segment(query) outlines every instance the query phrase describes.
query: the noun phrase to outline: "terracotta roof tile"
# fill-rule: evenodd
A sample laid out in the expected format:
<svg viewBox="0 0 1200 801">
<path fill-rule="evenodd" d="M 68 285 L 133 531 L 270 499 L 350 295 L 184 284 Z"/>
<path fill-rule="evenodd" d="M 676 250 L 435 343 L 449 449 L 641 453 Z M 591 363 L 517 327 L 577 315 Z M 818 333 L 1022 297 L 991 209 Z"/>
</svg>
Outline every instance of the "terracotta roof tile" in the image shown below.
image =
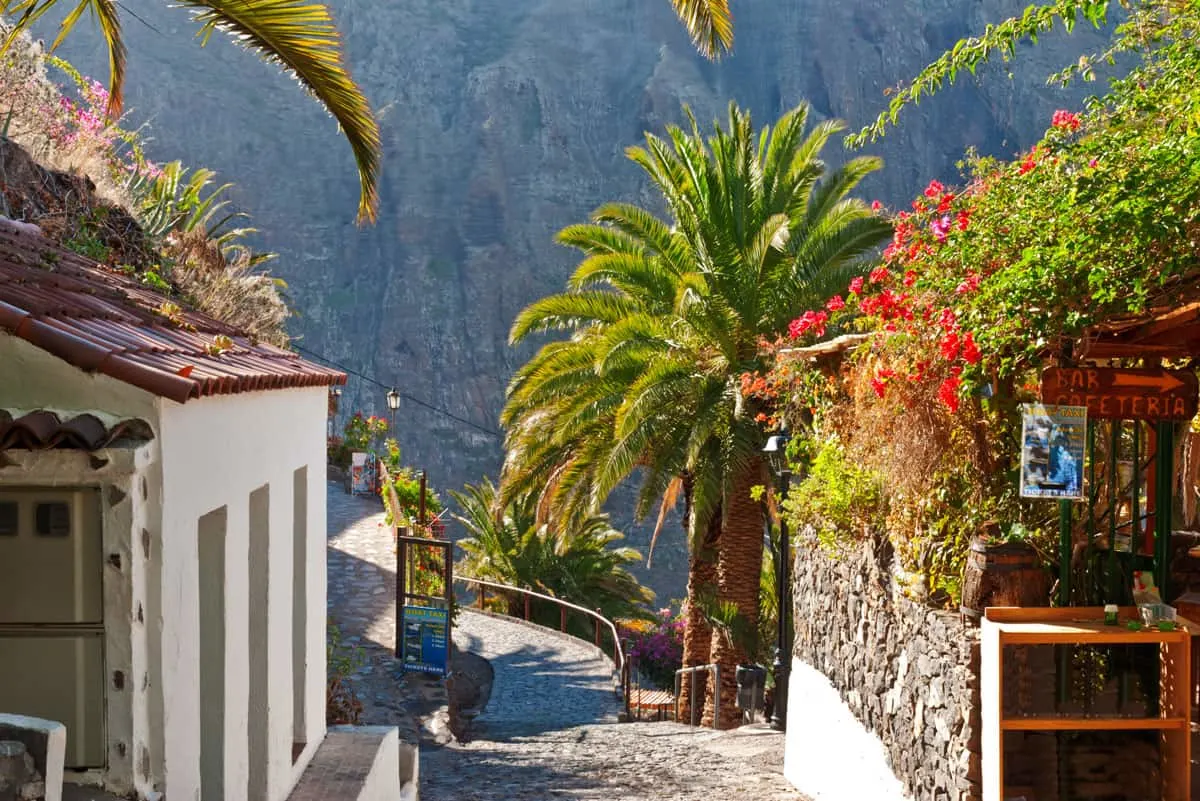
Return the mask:
<svg viewBox="0 0 1200 801">
<path fill-rule="evenodd" d="M 0 452 L 9 449 L 35 450 L 50 449 L 78 449 L 92 451 L 106 447 L 120 440 L 146 441 L 154 438 L 150 425 L 139 419 L 124 420 L 108 427 L 98 418 L 89 414 L 82 414 L 65 421 L 52 412 L 44 410 L 33 411 L 14 418 L 10 412 L 0 409 Z"/>
<path fill-rule="evenodd" d="M 0 225 L 0 329 L 14 334 L 84 370 L 97 371 L 157 395 L 182 403 L 191 398 L 258 390 L 345 384 L 344 373 L 301 359 L 297 354 L 270 344 L 253 342 L 241 331 L 189 308 L 170 319 L 157 312 L 166 302 L 179 303 L 139 284 L 131 277 L 60 247 L 42 237 Z M 233 347 L 214 355 L 209 352 L 218 336 L 229 337 Z"/>
</svg>

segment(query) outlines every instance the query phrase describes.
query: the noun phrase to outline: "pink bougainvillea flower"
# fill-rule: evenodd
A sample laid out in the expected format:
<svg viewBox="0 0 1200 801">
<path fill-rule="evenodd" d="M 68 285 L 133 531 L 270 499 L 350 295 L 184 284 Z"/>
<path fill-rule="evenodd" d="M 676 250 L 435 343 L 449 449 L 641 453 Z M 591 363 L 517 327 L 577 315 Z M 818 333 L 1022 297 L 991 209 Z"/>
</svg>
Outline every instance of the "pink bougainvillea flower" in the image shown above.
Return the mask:
<svg viewBox="0 0 1200 801">
<path fill-rule="evenodd" d="M 982 279 L 980 275 L 976 273 L 970 273 L 955 289 L 956 294 L 961 295 L 976 291 L 979 287 Z"/>
<path fill-rule="evenodd" d="M 1056 110 L 1052 116 L 1052 126 L 1056 128 L 1072 131 L 1078 130 L 1081 124 L 1079 117 L 1075 114 L 1066 110 Z"/>
<path fill-rule="evenodd" d="M 826 308 L 830 311 L 837 311 L 843 309 L 845 306 L 845 302 L 841 295 L 834 295 L 826 304 Z"/>
<path fill-rule="evenodd" d="M 948 235 L 951 225 L 951 221 L 949 215 L 945 215 L 933 221 L 930 226 L 931 231 L 938 242 L 944 242 Z"/>
<path fill-rule="evenodd" d="M 1093 159 L 1090 159 L 1088 165 L 1090 168 L 1094 168 L 1097 166 L 1098 162 L 1099 161 L 1095 158 L 1091 158 Z"/>
<path fill-rule="evenodd" d="M 878 200 L 873 200 L 870 205 L 870 207 L 873 212 L 879 212 L 882 208 L 882 203 Z"/>
<path fill-rule="evenodd" d="M 790 338 L 795 339 L 810 332 L 819 337 L 825 334 L 828 315 L 825 311 L 815 311 L 809 310 L 799 317 L 790 322 L 788 331 Z"/>
</svg>

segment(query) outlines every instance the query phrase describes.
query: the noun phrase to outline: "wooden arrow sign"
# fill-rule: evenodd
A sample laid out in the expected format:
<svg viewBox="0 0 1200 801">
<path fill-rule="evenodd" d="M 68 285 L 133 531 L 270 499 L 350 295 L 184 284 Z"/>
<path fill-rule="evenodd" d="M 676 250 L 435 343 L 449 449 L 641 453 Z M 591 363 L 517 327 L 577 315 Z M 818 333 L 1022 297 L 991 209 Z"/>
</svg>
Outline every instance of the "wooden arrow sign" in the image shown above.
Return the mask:
<svg viewBox="0 0 1200 801">
<path fill-rule="evenodd" d="M 1160 421 L 1188 420 L 1196 415 L 1200 388 L 1195 373 L 1185 370 L 1080 367 L 1076 368 L 1048 368 L 1042 373 L 1042 402 L 1053 405 L 1086 406 L 1090 418 Z"/>
</svg>

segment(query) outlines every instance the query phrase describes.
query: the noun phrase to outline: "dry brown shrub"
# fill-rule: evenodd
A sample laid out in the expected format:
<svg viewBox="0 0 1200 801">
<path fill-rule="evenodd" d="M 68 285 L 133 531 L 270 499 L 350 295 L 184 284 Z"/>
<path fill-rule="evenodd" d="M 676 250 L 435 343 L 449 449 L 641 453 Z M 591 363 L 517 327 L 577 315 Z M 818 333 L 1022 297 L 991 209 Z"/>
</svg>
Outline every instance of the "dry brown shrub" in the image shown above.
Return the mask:
<svg viewBox="0 0 1200 801">
<path fill-rule="evenodd" d="M 177 261 L 169 276 L 181 293 L 200 310 L 249 333 L 253 338 L 286 347 L 288 338 L 284 328 L 290 312 L 279 293 L 279 282 L 270 275 L 254 272 L 248 252 L 238 250 L 225 252 L 202 231 L 195 230 L 188 233 L 171 235 L 166 242 L 165 255 Z"/>
</svg>

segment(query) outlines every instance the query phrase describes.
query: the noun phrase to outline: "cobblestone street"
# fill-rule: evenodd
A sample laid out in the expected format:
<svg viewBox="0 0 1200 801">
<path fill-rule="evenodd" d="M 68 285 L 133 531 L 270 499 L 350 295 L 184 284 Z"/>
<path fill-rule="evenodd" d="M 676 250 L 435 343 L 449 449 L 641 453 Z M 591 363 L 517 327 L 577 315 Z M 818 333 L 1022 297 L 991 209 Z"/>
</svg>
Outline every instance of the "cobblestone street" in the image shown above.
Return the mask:
<svg viewBox="0 0 1200 801">
<path fill-rule="evenodd" d="M 782 778 L 782 737 L 747 729 L 722 734 L 669 723 L 616 724 L 619 703 L 614 692 L 611 664 L 588 643 L 542 628 L 463 609 L 453 635 L 457 646 L 489 659 L 495 671 L 491 700 L 472 728 L 470 743 L 437 747 L 422 742 L 420 758 L 421 801 L 540 801 L 544 799 L 605 799 L 609 801 L 700 801 L 734 794 L 752 801 L 795 801 L 802 798 Z M 369 662 L 353 679 L 364 704 L 363 722 L 400 725 L 403 737 L 415 736 L 417 727 L 406 710 L 407 700 L 394 678 L 391 653 L 394 636 L 394 554 L 379 505 L 373 499 L 351 497 L 337 484 L 329 483 L 329 611 L 346 641 L 363 648 Z"/>
</svg>

